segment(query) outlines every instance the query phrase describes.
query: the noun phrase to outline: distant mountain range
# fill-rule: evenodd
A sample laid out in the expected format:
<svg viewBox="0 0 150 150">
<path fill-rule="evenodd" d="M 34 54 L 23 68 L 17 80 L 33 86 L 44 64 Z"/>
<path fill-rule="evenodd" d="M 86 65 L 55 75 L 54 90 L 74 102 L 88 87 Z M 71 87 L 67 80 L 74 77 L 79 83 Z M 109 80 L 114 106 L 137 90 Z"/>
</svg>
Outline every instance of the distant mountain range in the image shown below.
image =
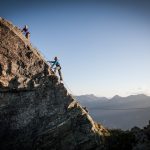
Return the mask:
<svg viewBox="0 0 150 150">
<path fill-rule="evenodd" d="M 134 126 L 142 127 L 146 125 L 150 119 L 150 96 L 147 96 L 143 94 L 135 95 L 131 95 L 127 97 L 121 97 L 117 95 L 110 99 L 109 99 L 105 97 L 96 97 L 96 96 L 92 94 L 90 95 L 86 95 L 76 96 L 77 101 L 80 102 L 81 105 L 87 107 L 91 115 L 95 120 L 95 121 L 103 123 L 106 127 L 113 128 L 129 129 L 133 127 Z"/>
</svg>

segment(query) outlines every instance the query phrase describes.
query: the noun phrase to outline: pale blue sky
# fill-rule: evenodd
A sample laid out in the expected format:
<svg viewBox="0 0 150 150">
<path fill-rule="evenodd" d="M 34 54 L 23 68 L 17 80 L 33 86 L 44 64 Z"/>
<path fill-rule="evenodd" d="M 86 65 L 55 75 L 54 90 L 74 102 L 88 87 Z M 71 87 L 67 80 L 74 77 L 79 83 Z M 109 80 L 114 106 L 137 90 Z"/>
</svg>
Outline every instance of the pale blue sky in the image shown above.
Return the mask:
<svg viewBox="0 0 150 150">
<path fill-rule="evenodd" d="M 7 1 L 5 0 L 1 6 L 0 14 L 5 18 L 11 21 L 17 26 L 21 27 L 27 24 L 29 25 L 31 34 L 31 42 L 43 53 L 47 60 L 51 60 L 54 56 L 58 56 L 60 61 L 65 82 L 74 94 L 78 95 L 83 94 L 94 94 L 100 96 L 105 96 L 110 97 L 117 94 L 123 96 L 141 93 L 150 94 L 150 71 L 149 67 L 150 61 L 150 17 L 149 4 L 139 3 L 136 1 L 132 1 L 132 3 L 120 3 L 116 1 L 112 2 L 92 1 L 60 1 L 36 1 L 28 2 L 21 0 L 20 1 L 14 0 Z"/>
</svg>

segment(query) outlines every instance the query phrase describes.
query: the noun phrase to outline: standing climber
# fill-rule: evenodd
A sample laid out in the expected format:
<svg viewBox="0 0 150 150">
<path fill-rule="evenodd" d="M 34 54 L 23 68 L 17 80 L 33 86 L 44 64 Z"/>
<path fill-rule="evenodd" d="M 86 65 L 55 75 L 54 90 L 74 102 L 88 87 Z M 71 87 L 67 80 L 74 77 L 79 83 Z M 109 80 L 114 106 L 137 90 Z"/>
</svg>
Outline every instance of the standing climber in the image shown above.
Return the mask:
<svg viewBox="0 0 150 150">
<path fill-rule="evenodd" d="M 30 32 L 28 30 L 28 26 L 26 24 L 22 30 L 22 31 L 25 35 L 25 36 L 29 41 L 30 39 Z"/>
<path fill-rule="evenodd" d="M 52 63 L 51 69 L 52 67 L 52 70 L 55 65 L 54 72 L 55 74 L 57 70 L 60 78 L 60 81 L 62 81 L 61 67 L 59 61 L 58 63 L 58 58 L 56 57 L 54 57 L 54 61 L 49 61 L 47 62 Z"/>
</svg>

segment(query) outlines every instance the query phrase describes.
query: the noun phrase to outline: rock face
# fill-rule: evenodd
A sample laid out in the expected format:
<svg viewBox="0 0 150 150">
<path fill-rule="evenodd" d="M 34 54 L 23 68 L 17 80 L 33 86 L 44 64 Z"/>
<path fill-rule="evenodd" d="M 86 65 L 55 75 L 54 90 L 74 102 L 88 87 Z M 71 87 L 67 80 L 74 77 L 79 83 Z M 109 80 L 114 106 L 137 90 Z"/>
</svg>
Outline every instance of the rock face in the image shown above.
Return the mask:
<svg viewBox="0 0 150 150">
<path fill-rule="evenodd" d="M 108 134 L 108 131 L 101 125 L 94 122 L 86 110 L 76 102 L 72 96 L 67 91 L 63 84 L 59 82 L 57 76 L 55 76 L 49 66 L 41 55 L 30 43 L 24 36 L 19 29 L 11 23 L 1 18 L 0 19 L 0 150 L 18 150 L 22 149 L 43 150 L 49 149 L 50 150 L 89 150 L 94 149 L 101 150 L 102 148 L 103 137 Z"/>
</svg>

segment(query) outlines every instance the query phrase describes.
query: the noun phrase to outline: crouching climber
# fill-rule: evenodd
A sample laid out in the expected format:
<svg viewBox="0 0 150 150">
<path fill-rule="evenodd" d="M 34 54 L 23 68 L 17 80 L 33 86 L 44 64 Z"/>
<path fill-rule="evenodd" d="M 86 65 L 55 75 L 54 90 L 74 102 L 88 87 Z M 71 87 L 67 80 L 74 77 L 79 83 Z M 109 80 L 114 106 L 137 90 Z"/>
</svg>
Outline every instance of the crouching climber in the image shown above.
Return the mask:
<svg viewBox="0 0 150 150">
<path fill-rule="evenodd" d="M 22 33 L 24 33 L 26 38 L 29 40 L 30 40 L 30 33 L 28 29 L 28 26 L 26 24 L 22 30 Z"/>
<path fill-rule="evenodd" d="M 60 78 L 60 81 L 64 80 L 62 79 L 61 68 L 59 61 L 58 63 L 58 58 L 56 57 L 55 56 L 54 61 L 47 61 L 52 64 L 51 66 L 52 70 L 54 66 L 55 68 L 54 67 L 54 72 L 55 74 L 57 70 Z"/>
</svg>

